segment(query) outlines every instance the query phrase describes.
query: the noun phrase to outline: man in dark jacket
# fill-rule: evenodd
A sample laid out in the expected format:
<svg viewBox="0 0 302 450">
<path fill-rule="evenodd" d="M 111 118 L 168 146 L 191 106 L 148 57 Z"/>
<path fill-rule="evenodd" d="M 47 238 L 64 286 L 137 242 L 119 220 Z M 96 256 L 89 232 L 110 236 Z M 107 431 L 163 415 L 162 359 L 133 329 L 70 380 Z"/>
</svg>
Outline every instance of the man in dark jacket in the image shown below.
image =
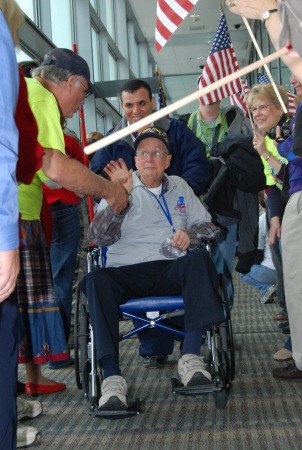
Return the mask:
<svg viewBox="0 0 302 450">
<path fill-rule="evenodd" d="M 211 174 L 210 169 L 210 165 L 206 157 L 205 148 L 203 144 L 186 125 L 184 122 L 164 117 L 156 121 L 150 125 L 164 130 L 168 135 L 171 148 L 172 158 L 171 164 L 167 171 L 167 175 L 176 175 L 181 177 L 186 180 L 198 197 L 205 192 Z M 121 90 L 120 97 L 124 116 L 120 122 L 110 133 L 117 131 L 153 113 L 155 100 L 150 87 L 144 80 L 134 79 L 125 83 Z M 135 155 L 134 144 L 136 134 L 125 137 L 96 152 L 91 161 L 91 169 L 98 174 L 101 174 L 104 167 L 112 160 L 124 159 L 128 169 L 135 168 L 135 164 L 134 159 Z"/>
<path fill-rule="evenodd" d="M 166 171 L 167 175 L 176 175 L 182 177 L 191 187 L 198 197 L 205 192 L 211 176 L 211 168 L 206 155 L 205 146 L 183 122 L 178 120 L 165 117 L 150 124 L 150 126 L 164 130 L 168 135 L 172 157 L 170 165 Z M 120 122 L 111 132 L 117 131 L 130 125 L 151 114 L 154 110 L 155 103 L 150 86 L 144 80 L 134 79 L 125 83 L 120 92 L 120 98 L 124 116 Z M 148 368 L 153 367 L 160 367 L 166 360 L 168 355 L 172 353 L 174 344 L 173 336 L 160 330 L 148 330 L 138 335 L 141 343 L 139 353 L 144 359 L 144 366 Z M 121 157 L 129 169 L 135 169 L 135 155 L 134 142 L 138 133 L 135 133 L 108 146 L 96 152 L 90 162 L 91 168 L 96 174 L 101 174 L 105 166 L 112 160 L 116 161 Z"/>
</svg>

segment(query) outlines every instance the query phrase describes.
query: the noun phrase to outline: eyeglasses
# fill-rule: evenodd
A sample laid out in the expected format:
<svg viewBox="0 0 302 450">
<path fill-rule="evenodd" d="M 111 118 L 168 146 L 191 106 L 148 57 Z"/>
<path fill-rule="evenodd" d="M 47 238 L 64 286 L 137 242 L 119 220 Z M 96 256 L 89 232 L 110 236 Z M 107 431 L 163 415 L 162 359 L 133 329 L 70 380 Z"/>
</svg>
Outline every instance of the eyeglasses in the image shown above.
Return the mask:
<svg viewBox="0 0 302 450">
<path fill-rule="evenodd" d="M 265 112 L 269 106 L 274 105 L 272 102 L 271 104 L 263 105 L 261 105 L 257 107 L 250 108 L 250 110 L 251 114 L 255 114 L 258 110 L 261 114 L 261 112 Z"/>
<path fill-rule="evenodd" d="M 136 152 L 136 156 L 139 158 L 145 158 L 145 159 L 151 156 L 152 158 L 159 159 L 163 158 L 164 156 L 168 154 L 168 152 L 161 151 L 157 150 L 145 151 L 147 150 L 139 150 Z"/>
<path fill-rule="evenodd" d="M 77 75 L 77 79 L 84 88 L 84 98 L 86 98 L 91 94 L 89 86 L 88 89 L 81 81 Z"/>
</svg>

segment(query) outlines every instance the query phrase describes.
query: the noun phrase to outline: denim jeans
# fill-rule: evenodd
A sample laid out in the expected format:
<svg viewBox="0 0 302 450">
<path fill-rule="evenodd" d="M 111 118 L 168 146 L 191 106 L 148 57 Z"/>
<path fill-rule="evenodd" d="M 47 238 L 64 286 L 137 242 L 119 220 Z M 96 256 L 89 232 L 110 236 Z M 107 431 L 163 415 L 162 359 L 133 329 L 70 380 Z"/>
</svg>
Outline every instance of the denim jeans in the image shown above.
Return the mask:
<svg viewBox="0 0 302 450">
<path fill-rule="evenodd" d="M 276 271 L 271 269 L 266 266 L 259 264 L 261 265 L 253 265 L 250 272 L 247 274 L 239 274 L 244 282 L 254 287 L 260 292 L 261 296 L 265 296 L 268 290 L 271 285 L 276 284 Z"/>
<path fill-rule="evenodd" d="M 233 224 L 225 227 L 221 229 L 221 231 L 218 242 L 214 244 L 211 248 L 211 258 L 213 262 L 218 273 L 223 274 L 225 280 L 227 292 L 229 300 L 229 304 L 232 305 L 234 298 L 233 273 L 234 263 L 236 251 L 237 239 L 237 224 Z"/>
<path fill-rule="evenodd" d="M 78 205 L 58 203 L 51 205 L 53 220 L 53 235 L 50 252 L 52 273 L 53 277 L 55 297 L 61 312 L 67 341 L 68 341 L 70 332 L 72 307 L 72 292 L 73 280 L 76 264 L 77 254 L 80 237 L 80 220 L 79 216 Z"/>
<path fill-rule="evenodd" d="M 284 348 L 290 351 L 292 351 L 292 346 L 291 337 L 290 335 L 284 345 Z"/>
</svg>

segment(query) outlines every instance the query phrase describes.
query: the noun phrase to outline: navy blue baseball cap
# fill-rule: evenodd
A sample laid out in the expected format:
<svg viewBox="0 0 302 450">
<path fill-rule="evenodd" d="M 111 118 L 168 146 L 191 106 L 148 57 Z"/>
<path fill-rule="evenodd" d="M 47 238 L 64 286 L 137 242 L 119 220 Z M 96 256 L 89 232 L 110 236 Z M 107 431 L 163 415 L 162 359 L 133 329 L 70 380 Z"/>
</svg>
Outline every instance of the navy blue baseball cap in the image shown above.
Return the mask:
<svg viewBox="0 0 302 450">
<path fill-rule="evenodd" d="M 90 72 L 89 67 L 86 61 L 80 56 L 71 50 L 63 48 L 55 48 L 50 51 L 45 55 L 41 66 L 53 65 L 59 68 L 68 70 L 74 74 L 82 76 L 87 80 L 89 84 L 89 88 L 91 93 L 96 94 L 96 91 L 92 84 L 90 80 Z"/>
<path fill-rule="evenodd" d="M 162 141 L 165 145 L 169 153 L 171 153 L 170 148 L 168 137 L 166 132 L 162 129 L 158 127 L 149 127 L 138 134 L 138 135 L 134 142 L 134 146 L 135 150 L 137 150 L 138 144 L 144 139 L 152 137 L 152 138 L 156 138 Z"/>
</svg>

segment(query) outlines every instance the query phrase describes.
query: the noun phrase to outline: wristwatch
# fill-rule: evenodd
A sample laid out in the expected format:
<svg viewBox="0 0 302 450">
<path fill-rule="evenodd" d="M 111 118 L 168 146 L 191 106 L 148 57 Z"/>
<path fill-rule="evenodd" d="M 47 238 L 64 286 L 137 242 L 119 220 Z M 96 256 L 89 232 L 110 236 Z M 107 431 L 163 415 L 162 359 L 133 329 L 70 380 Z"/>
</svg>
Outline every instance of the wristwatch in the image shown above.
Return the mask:
<svg viewBox="0 0 302 450">
<path fill-rule="evenodd" d="M 263 21 L 265 25 L 266 22 L 273 13 L 278 12 L 278 9 L 269 9 L 271 10 L 266 10 L 263 14 Z"/>
</svg>

